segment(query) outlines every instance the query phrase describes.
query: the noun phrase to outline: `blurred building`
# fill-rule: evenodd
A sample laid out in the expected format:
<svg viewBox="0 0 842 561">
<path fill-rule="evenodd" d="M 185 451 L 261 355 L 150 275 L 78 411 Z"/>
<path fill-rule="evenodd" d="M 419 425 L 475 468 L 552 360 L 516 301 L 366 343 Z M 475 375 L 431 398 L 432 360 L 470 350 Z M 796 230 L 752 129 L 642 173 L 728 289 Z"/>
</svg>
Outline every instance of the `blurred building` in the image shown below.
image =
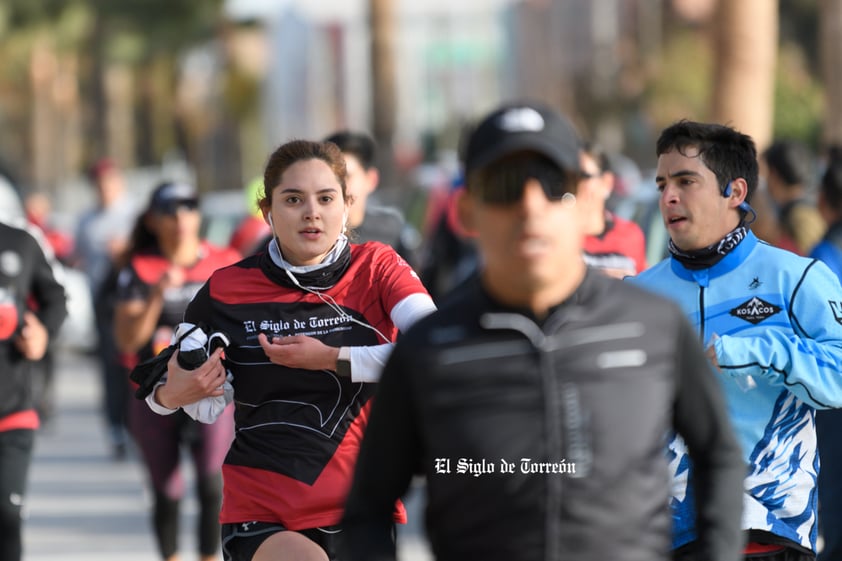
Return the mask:
<svg viewBox="0 0 842 561">
<path fill-rule="evenodd" d="M 397 156 L 426 150 L 425 139 L 454 147 L 461 123 L 506 98 L 531 97 L 582 116 L 580 125 L 592 124 L 590 131 L 611 148 L 622 149 L 628 118 L 616 111 L 617 96 L 631 98 L 642 95 L 641 58 L 659 48 L 663 3 L 625 0 L 394 0 L 396 108 L 394 139 Z M 286 0 L 227 0 L 226 15 L 236 24 L 228 49 L 232 62 L 262 75 L 260 128 L 265 149 L 292 137 L 318 137 L 338 127 L 369 128 L 371 121 L 371 68 L 369 48 L 371 41 L 367 0 L 324 0 L 317 2 Z"/>
<path fill-rule="evenodd" d="M 365 0 L 305 2 L 262 0 L 230 0 L 226 5 L 227 14 L 233 21 L 250 24 L 258 20 L 268 54 L 265 58 L 261 105 L 264 141 L 270 146 L 293 137 L 319 137 L 339 127 L 370 129 L 372 96 L 368 4 Z M 417 144 L 425 133 L 440 130 L 450 125 L 455 116 L 474 115 L 477 110 L 494 104 L 501 96 L 500 67 L 505 56 L 506 34 L 500 15 L 513 0 L 414 1 L 396 0 L 396 31 L 395 76 L 397 107 L 395 139 L 397 145 Z M 246 25 L 242 32 L 232 34 L 233 42 L 244 41 L 256 48 L 253 25 Z M 236 64 L 245 64 L 261 55 L 233 47 L 243 58 Z"/>
</svg>

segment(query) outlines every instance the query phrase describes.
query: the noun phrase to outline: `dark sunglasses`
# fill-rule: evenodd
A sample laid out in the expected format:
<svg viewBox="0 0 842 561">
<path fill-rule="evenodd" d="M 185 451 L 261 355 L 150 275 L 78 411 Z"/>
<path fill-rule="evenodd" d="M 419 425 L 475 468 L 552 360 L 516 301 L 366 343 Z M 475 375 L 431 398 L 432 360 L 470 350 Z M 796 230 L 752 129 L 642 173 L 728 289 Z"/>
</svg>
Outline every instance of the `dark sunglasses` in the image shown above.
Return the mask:
<svg viewBox="0 0 842 561">
<path fill-rule="evenodd" d="M 191 211 L 196 211 L 199 207 L 198 201 L 194 199 L 174 199 L 162 203 L 157 206 L 155 210 L 158 214 L 173 216 L 177 214 L 180 209 Z"/>
<path fill-rule="evenodd" d="M 472 173 L 468 180 L 470 189 L 484 202 L 488 204 L 507 205 L 516 203 L 522 198 L 526 182 L 530 179 L 538 180 L 548 200 L 561 201 L 566 194 L 575 192 L 578 175 L 567 172 L 545 157 L 535 154 L 524 154 L 502 159 Z"/>
</svg>

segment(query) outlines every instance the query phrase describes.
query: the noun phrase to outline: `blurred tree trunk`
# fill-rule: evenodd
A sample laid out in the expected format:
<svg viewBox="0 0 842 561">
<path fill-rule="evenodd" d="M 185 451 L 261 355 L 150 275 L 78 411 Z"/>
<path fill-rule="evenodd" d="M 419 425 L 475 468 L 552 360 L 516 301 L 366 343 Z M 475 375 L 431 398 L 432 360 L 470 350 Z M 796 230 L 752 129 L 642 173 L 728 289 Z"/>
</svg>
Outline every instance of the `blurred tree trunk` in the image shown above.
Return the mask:
<svg viewBox="0 0 842 561">
<path fill-rule="evenodd" d="M 774 86 L 778 39 L 778 0 L 719 0 L 714 23 L 715 74 L 712 115 L 716 122 L 730 125 L 752 137 L 760 151 L 772 141 L 773 121 Z"/>
<path fill-rule="evenodd" d="M 64 167 L 61 171 L 60 181 L 70 177 L 84 165 L 84 146 L 82 124 L 82 102 L 80 96 L 80 62 L 79 57 L 76 53 L 65 55 L 61 83 L 56 94 L 57 103 L 65 116 L 63 140 L 65 154 Z"/>
<path fill-rule="evenodd" d="M 30 176 L 35 190 L 45 190 L 54 174 L 52 169 L 54 160 L 53 143 L 55 136 L 55 118 L 51 98 L 51 90 L 57 71 L 57 62 L 56 57 L 49 42 L 42 38 L 35 43 L 30 56 L 30 80 L 32 96 L 31 104 L 31 135 L 32 148 Z"/>
<path fill-rule="evenodd" d="M 396 22 L 394 0 L 369 0 L 371 39 L 372 93 L 372 133 L 378 145 L 381 184 L 390 187 L 394 179 L 394 163 L 392 143 L 395 129 L 396 101 L 395 71 L 394 62 L 395 43 L 394 39 Z"/>
<path fill-rule="evenodd" d="M 581 6 L 573 6 L 569 3 L 555 2 L 523 2 L 514 6 L 515 46 L 515 78 L 514 95 L 519 97 L 541 101 L 565 113 L 575 120 L 579 117 L 574 88 L 570 85 L 575 83 L 570 66 L 574 57 L 568 49 L 568 39 L 562 31 L 566 19 L 582 14 Z M 579 45 L 582 51 L 590 46 Z"/>
<path fill-rule="evenodd" d="M 154 63 L 147 61 L 141 68 L 138 77 L 137 124 L 137 149 L 136 156 L 138 164 L 142 166 L 154 163 L 156 159 L 155 145 L 156 127 L 155 117 L 156 101 L 155 80 L 156 76 Z"/>
<path fill-rule="evenodd" d="M 175 83 L 174 61 L 170 56 L 159 55 L 144 64 L 138 76 L 138 126 L 137 155 L 139 166 L 158 164 L 176 144 L 175 105 L 172 100 Z"/>
<path fill-rule="evenodd" d="M 59 54 L 52 43 L 44 37 L 36 41 L 29 58 L 29 73 L 31 97 L 31 151 L 27 161 L 32 165 L 28 175 L 31 181 L 33 190 L 54 193 L 60 183 L 79 167 L 82 151 L 80 126 L 81 114 L 78 90 L 78 61 L 75 54 Z"/>
<path fill-rule="evenodd" d="M 842 40 L 842 0 L 821 0 L 819 5 L 820 37 L 820 48 L 822 63 L 822 77 L 825 87 L 825 127 L 823 133 L 823 140 L 827 146 L 842 146 L 842 49 L 840 49 L 840 40 Z"/>
<path fill-rule="evenodd" d="M 105 91 L 105 82 L 104 78 L 105 68 L 105 25 L 102 16 L 95 10 L 90 42 L 90 51 L 91 55 L 89 76 L 86 78 L 90 88 L 86 96 L 90 109 L 88 126 L 89 132 L 90 146 L 86 164 L 90 164 L 100 158 L 108 156 L 106 117 L 108 100 Z"/>
<path fill-rule="evenodd" d="M 106 130 L 106 150 L 109 156 L 113 157 L 122 167 L 133 167 L 136 163 L 135 153 L 136 145 L 135 100 L 136 80 L 132 68 L 127 65 L 111 64 L 106 68 L 104 76 L 108 111 L 105 116 Z"/>
</svg>

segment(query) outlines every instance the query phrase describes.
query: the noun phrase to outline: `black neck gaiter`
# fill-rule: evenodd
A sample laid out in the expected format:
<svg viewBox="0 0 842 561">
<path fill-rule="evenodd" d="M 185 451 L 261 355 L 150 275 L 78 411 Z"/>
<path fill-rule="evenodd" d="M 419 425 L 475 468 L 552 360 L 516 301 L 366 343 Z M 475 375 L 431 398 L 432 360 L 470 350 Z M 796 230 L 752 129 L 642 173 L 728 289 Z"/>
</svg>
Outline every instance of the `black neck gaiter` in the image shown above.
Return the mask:
<svg viewBox="0 0 842 561">
<path fill-rule="evenodd" d="M 294 275 L 300 286 L 294 284 L 283 268 L 273 262 L 269 251 L 264 252 L 261 257 L 261 267 L 272 280 L 283 286 L 291 288 L 299 288 L 304 287 L 314 290 L 327 290 L 336 284 L 348 268 L 351 258 L 350 244 L 346 244 L 334 262 L 309 272 L 296 272 Z"/>
<path fill-rule="evenodd" d="M 674 258 L 684 265 L 687 269 L 694 270 L 699 270 L 711 267 L 720 261 L 744 239 L 747 233 L 747 225 L 743 219 L 736 228 L 719 241 L 705 248 L 689 251 L 684 251 L 677 247 L 671 239 L 669 242 L 669 251 Z"/>
</svg>

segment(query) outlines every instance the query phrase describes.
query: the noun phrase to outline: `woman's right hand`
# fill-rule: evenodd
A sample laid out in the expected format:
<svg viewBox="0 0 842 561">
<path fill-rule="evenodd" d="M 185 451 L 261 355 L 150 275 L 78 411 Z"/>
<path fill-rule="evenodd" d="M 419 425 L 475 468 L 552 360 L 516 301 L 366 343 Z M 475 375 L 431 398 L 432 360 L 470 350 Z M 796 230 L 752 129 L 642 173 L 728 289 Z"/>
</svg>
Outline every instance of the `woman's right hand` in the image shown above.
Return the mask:
<svg viewBox="0 0 842 561">
<path fill-rule="evenodd" d="M 217 348 L 204 363 L 194 370 L 187 370 L 179 366 L 177 360 L 178 351 L 174 352 L 167 364 L 166 383 L 158 388 L 155 395 L 155 400 L 162 406 L 169 409 L 176 409 L 184 405 L 196 402 L 207 397 L 215 397 L 223 395 L 222 387 L 226 379 L 226 371 L 221 361 L 222 348 Z"/>
</svg>

